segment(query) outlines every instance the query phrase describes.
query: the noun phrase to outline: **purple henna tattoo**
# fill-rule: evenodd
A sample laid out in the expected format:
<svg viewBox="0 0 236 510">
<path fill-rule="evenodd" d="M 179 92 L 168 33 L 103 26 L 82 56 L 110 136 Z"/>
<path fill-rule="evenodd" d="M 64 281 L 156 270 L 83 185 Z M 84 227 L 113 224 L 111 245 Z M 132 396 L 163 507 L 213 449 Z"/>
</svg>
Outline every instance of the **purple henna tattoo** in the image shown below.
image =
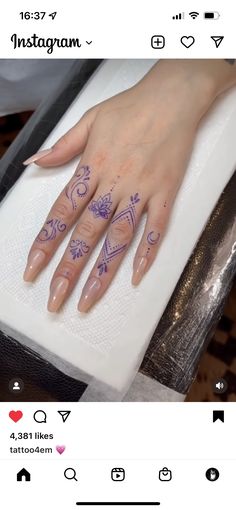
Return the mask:
<svg viewBox="0 0 236 510">
<path fill-rule="evenodd" d="M 114 181 L 110 190 L 110 192 L 112 192 L 117 184 L 119 179 L 120 179 L 120 175 L 118 175 Z"/>
<path fill-rule="evenodd" d="M 93 214 L 96 218 L 100 217 L 104 219 L 108 219 L 111 212 L 112 201 L 111 198 L 111 193 L 109 193 L 103 196 L 99 196 L 98 200 L 92 200 L 91 204 L 87 207 Z"/>
<path fill-rule="evenodd" d="M 97 267 L 99 270 L 99 276 L 100 276 L 105 272 L 107 272 L 108 268 L 107 264 L 116 256 L 122 253 L 125 249 L 127 245 L 127 243 L 122 245 L 112 245 L 108 238 L 106 238 L 102 249 L 102 261 Z"/>
<path fill-rule="evenodd" d="M 55 239 L 58 233 L 60 233 L 64 232 L 66 228 L 66 224 L 64 224 L 58 219 L 52 219 L 47 221 L 44 227 L 40 232 L 37 238 L 37 241 L 43 242 L 53 240 Z"/>
<path fill-rule="evenodd" d="M 69 243 L 70 250 L 73 260 L 74 260 L 83 256 L 83 255 L 88 253 L 90 248 L 89 247 L 85 242 L 79 239 L 75 240 L 71 240 L 70 245 Z"/>
<path fill-rule="evenodd" d="M 67 277 L 65 278 L 70 278 L 72 273 L 72 272 L 67 269 L 66 269 L 64 270 L 63 270 L 61 274 L 63 274 L 61 275 Z"/>
<path fill-rule="evenodd" d="M 107 272 L 108 271 L 108 267 L 106 262 L 102 262 L 102 263 L 97 266 L 97 267 L 99 270 L 99 276 L 103 275 L 102 274 Z"/>
<path fill-rule="evenodd" d="M 113 258 L 121 254 L 127 247 L 129 243 L 121 244 L 114 244 L 110 238 L 106 237 L 102 250 L 102 258 L 97 267 L 99 271 L 99 276 L 108 271 L 108 265 Z M 131 230 L 131 235 L 134 232 L 136 224 L 136 215 L 135 204 L 140 201 L 140 199 L 137 192 L 135 195 L 130 197 L 130 203 L 127 208 L 122 211 L 116 215 L 113 219 L 111 223 L 112 224 L 118 223 L 126 221 L 129 225 Z"/>
<path fill-rule="evenodd" d="M 157 233 L 156 238 L 154 235 L 154 231 L 152 231 L 148 233 L 147 238 L 147 242 L 151 245 L 156 245 L 160 238 L 160 233 Z"/>
<path fill-rule="evenodd" d="M 135 204 L 139 202 L 140 200 L 138 193 L 134 194 L 136 195 L 130 197 L 131 202 L 126 209 L 117 214 L 113 219 L 111 223 L 122 222 L 125 220 L 128 222 L 134 232 L 136 224 L 136 217 Z"/>
<path fill-rule="evenodd" d="M 139 195 L 137 192 L 135 195 L 130 197 L 131 202 L 133 205 L 139 202 L 140 200 Z"/>
<path fill-rule="evenodd" d="M 88 190 L 88 182 L 86 182 L 90 179 L 90 175 L 91 169 L 89 166 L 81 166 L 76 172 L 74 176 L 71 181 L 66 188 L 65 191 L 67 198 L 71 201 L 73 209 L 74 210 L 78 209 L 77 208 L 77 203 L 76 199 L 79 198 L 77 197 L 82 198 L 87 194 Z"/>
</svg>

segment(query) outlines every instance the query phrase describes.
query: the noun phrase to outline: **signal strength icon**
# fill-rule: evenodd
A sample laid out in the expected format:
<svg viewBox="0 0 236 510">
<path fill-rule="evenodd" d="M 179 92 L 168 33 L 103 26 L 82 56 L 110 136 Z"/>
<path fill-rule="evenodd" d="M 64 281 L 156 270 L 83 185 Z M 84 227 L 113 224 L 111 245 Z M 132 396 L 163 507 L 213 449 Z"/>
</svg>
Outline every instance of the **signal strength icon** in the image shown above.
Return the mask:
<svg viewBox="0 0 236 510">
<path fill-rule="evenodd" d="M 184 18 L 184 13 L 180 13 L 172 17 L 172 19 L 177 20 L 185 19 Z"/>
<path fill-rule="evenodd" d="M 196 19 L 199 15 L 199 13 L 195 11 L 193 11 L 189 13 L 189 15 L 192 19 Z"/>
</svg>

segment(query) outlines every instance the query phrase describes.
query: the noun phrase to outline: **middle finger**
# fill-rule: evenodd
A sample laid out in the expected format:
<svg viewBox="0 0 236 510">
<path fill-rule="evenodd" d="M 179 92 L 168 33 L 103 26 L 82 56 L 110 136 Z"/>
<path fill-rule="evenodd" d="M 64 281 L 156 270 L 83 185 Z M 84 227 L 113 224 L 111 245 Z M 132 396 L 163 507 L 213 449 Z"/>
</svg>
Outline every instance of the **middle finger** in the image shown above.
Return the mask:
<svg viewBox="0 0 236 510">
<path fill-rule="evenodd" d="M 118 203 L 118 195 L 110 190 L 102 188 L 98 188 L 96 194 L 90 202 L 88 206 L 80 218 L 73 232 L 70 240 L 63 256 L 53 276 L 50 287 L 50 294 L 48 304 L 48 310 L 51 312 L 57 312 L 61 306 L 68 297 L 73 289 L 82 271 L 99 239 L 108 225 Z"/>
</svg>

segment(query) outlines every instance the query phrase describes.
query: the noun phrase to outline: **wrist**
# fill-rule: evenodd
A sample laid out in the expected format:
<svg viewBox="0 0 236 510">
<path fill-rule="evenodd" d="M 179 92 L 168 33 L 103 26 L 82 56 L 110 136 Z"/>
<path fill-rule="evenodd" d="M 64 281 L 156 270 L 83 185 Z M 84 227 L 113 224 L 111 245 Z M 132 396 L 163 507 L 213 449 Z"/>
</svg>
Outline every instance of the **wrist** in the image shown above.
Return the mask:
<svg viewBox="0 0 236 510">
<path fill-rule="evenodd" d="M 223 92 L 236 84 L 236 65 L 230 65 L 224 60 L 206 60 L 198 59 L 194 60 L 160 60 L 139 83 L 140 88 L 145 90 L 151 100 L 155 102 L 155 97 L 162 95 L 174 95 L 176 100 L 180 103 L 182 112 L 184 117 L 198 123 L 202 117 L 207 111 L 216 98 Z"/>
</svg>

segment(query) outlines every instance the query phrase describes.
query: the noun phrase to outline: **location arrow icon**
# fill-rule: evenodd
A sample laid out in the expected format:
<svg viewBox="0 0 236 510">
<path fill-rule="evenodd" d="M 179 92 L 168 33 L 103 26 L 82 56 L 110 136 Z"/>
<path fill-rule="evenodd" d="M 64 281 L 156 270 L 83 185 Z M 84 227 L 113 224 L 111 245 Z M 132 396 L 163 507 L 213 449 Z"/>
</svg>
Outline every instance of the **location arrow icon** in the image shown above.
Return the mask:
<svg viewBox="0 0 236 510">
<path fill-rule="evenodd" d="M 218 48 L 222 42 L 224 38 L 224 36 L 211 36 L 211 39 L 215 42 L 216 48 Z"/>
<path fill-rule="evenodd" d="M 58 414 L 60 414 L 62 418 L 63 422 L 64 423 L 65 423 L 71 413 L 71 411 L 58 411 Z"/>
</svg>

